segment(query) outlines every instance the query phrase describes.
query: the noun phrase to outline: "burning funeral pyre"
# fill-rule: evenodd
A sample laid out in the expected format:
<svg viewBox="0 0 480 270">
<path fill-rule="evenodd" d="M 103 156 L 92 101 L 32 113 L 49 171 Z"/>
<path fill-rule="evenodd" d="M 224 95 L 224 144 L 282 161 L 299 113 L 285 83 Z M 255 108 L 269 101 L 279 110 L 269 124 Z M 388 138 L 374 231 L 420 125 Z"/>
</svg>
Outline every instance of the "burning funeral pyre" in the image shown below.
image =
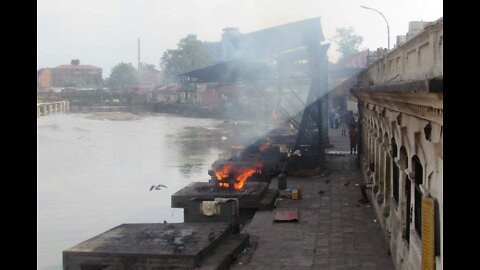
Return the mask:
<svg viewBox="0 0 480 270">
<path fill-rule="evenodd" d="M 243 187 L 245 182 L 252 176 L 257 173 L 259 175 L 262 171 L 263 163 L 259 161 L 244 162 L 236 161 L 216 161 L 212 166 L 212 170 L 208 171 L 211 176 L 211 181 L 215 187 L 221 188 L 225 188 L 231 190 L 239 190 Z"/>
</svg>

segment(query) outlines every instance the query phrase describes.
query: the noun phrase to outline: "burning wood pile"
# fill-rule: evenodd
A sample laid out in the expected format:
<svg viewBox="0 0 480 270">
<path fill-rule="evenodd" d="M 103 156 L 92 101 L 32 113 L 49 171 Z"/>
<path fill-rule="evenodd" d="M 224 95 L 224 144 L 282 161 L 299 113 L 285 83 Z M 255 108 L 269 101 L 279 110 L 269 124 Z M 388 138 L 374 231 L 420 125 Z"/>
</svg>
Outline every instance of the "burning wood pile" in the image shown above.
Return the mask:
<svg viewBox="0 0 480 270">
<path fill-rule="evenodd" d="M 217 188 L 233 190 L 241 190 L 247 180 L 256 181 L 275 174 L 279 163 L 281 159 L 281 154 L 278 147 L 271 144 L 268 138 L 263 137 L 259 139 L 244 149 L 238 154 L 234 154 L 231 158 L 224 160 L 217 160 L 212 165 L 212 170 L 208 171 L 211 178 L 210 182 Z"/>
<path fill-rule="evenodd" d="M 243 187 L 245 182 L 252 176 L 257 173 L 257 174 L 262 173 L 263 163 L 259 161 L 245 162 L 225 161 L 227 162 L 216 161 L 212 166 L 212 170 L 209 171 L 209 175 L 211 176 L 211 181 L 215 187 L 220 188 L 225 188 L 231 190 L 239 190 Z"/>
</svg>

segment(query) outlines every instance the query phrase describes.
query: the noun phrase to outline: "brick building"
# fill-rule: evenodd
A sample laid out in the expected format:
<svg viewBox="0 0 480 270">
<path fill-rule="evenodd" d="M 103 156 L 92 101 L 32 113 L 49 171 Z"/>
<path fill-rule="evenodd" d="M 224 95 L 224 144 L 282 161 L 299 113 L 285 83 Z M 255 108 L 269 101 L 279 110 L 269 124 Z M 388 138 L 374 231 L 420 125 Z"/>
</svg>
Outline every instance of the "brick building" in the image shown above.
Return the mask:
<svg viewBox="0 0 480 270">
<path fill-rule="evenodd" d="M 61 65 L 51 69 L 51 87 L 80 87 L 84 88 L 93 87 L 102 87 L 102 69 L 91 65 L 80 65 L 79 60 L 72 60 L 70 65 Z"/>
<path fill-rule="evenodd" d="M 48 91 L 51 87 L 51 69 L 47 68 L 43 68 L 45 69 L 40 69 L 37 74 L 37 90 L 40 91 Z"/>
</svg>

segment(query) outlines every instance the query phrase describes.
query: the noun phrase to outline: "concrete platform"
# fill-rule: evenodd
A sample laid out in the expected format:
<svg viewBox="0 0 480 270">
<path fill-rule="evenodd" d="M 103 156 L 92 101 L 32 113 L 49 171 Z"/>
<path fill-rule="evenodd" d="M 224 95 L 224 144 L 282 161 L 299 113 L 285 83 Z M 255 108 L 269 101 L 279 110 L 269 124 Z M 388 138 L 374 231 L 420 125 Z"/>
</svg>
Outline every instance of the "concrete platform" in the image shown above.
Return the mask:
<svg viewBox="0 0 480 270">
<path fill-rule="evenodd" d="M 188 206 L 184 208 L 184 222 L 188 223 L 191 222 L 228 222 L 233 224 L 238 223 L 240 211 L 239 212 L 238 201 L 233 200 L 223 203 L 219 203 L 216 205 L 217 209 L 217 214 L 212 216 L 207 216 L 203 214 L 202 209 L 202 201 L 189 201 Z"/>
<path fill-rule="evenodd" d="M 195 182 L 188 185 L 175 193 L 171 197 L 172 202 L 171 204 L 172 208 L 185 208 L 189 206 L 192 201 L 196 201 L 212 200 L 215 198 L 237 198 L 239 201 L 239 208 L 259 208 L 262 199 L 268 188 L 268 183 L 252 182 L 247 181 L 241 190 L 236 190 L 232 191 L 228 190 L 215 190 L 213 184 L 206 182 Z"/>
<path fill-rule="evenodd" d="M 173 223 L 169 224 L 150 223 L 146 224 L 122 224 L 75 246 L 63 252 L 63 270 L 100 269 L 193 269 L 202 265 L 203 259 L 212 254 L 216 247 L 225 241 L 231 234 L 229 223 Z"/>
</svg>

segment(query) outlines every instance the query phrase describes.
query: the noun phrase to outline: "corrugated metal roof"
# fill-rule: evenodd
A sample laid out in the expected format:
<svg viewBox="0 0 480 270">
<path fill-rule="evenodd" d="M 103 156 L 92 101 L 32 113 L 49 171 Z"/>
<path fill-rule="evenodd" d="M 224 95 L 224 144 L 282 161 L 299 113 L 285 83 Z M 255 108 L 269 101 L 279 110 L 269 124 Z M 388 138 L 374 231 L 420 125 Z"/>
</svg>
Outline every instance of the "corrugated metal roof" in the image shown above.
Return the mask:
<svg viewBox="0 0 480 270">
<path fill-rule="evenodd" d="M 204 82 L 234 82 L 240 78 L 247 79 L 253 79 L 270 76 L 270 70 L 266 64 L 257 61 L 253 61 L 244 59 L 235 59 L 202 68 L 184 73 L 178 76 L 187 76 L 196 78 Z"/>
<path fill-rule="evenodd" d="M 245 34 L 239 37 L 230 39 L 229 40 L 236 49 L 236 58 L 247 57 L 261 59 L 289 50 L 304 46 L 311 42 L 320 42 L 325 40 L 321 26 L 320 17 L 307 19 L 277 26 Z"/>
</svg>

